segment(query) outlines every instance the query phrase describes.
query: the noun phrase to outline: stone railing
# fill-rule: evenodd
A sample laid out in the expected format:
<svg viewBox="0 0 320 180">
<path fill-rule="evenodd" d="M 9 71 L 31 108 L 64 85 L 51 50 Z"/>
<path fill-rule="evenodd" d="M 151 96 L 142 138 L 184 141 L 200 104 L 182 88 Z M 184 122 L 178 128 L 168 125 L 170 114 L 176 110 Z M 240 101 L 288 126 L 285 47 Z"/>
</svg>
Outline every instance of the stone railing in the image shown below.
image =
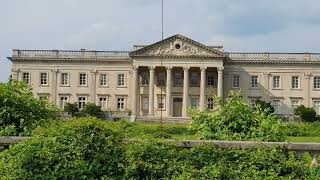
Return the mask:
<svg viewBox="0 0 320 180">
<path fill-rule="evenodd" d="M 320 53 L 273 53 L 265 52 L 261 53 L 255 52 L 246 52 L 248 53 L 240 52 L 226 52 L 226 56 L 230 58 L 230 60 L 284 60 L 295 61 L 293 60 L 300 61 L 319 61 L 320 59 Z"/>
<path fill-rule="evenodd" d="M 83 50 L 79 51 L 57 50 L 22 50 L 14 49 L 13 52 L 12 57 L 39 57 L 58 58 L 69 58 L 73 57 L 78 58 L 85 58 L 104 57 L 129 57 L 129 51 L 87 51 Z"/>
<path fill-rule="evenodd" d="M 200 145 L 207 145 L 219 148 L 226 149 L 243 149 L 262 148 L 260 147 L 268 148 L 279 147 L 289 151 L 295 151 L 299 160 L 304 153 L 308 153 L 312 156 L 312 160 L 311 165 L 316 167 L 318 164 L 317 160 L 320 153 L 320 143 L 295 142 L 264 142 L 242 141 L 226 141 L 204 140 L 183 140 L 179 141 L 175 140 L 166 140 L 166 142 L 172 143 L 179 147 L 185 148 L 189 148 L 196 147 Z M 31 137 L 16 137 L 10 136 L 8 137 L 0 137 L 0 151 L 8 148 L 10 144 L 14 144 L 31 139 Z M 124 139 L 123 142 L 126 143 L 135 143 L 144 142 L 144 140 L 130 139 Z"/>
</svg>

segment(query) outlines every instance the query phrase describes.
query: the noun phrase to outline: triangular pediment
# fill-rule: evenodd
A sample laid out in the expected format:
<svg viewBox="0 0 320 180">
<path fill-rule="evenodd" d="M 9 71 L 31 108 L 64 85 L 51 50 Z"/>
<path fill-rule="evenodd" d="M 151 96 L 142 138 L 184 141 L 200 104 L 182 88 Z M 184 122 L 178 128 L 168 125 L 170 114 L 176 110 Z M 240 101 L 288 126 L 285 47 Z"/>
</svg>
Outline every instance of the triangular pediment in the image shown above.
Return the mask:
<svg viewBox="0 0 320 180">
<path fill-rule="evenodd" d="M 163 40 L 150 45 L 144 47 L 135 51 L 132 51 L 130 54 L 131 57 L 168 57 L 166 58 L 173 57 L 194 57 L 217 58 L 224 58 L 225 56 L 224 52 L 211 48 L 200 43 L 190 39 L 184 36 L 178 34 Z"/>
</svg>

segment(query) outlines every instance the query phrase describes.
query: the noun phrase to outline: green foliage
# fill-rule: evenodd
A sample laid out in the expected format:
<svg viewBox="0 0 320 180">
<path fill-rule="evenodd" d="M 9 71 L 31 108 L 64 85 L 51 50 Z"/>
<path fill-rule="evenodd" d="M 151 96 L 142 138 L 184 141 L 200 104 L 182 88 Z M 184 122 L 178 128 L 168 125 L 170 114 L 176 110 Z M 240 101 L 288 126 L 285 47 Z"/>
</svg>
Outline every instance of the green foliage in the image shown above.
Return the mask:
<svg viewBox="0 0 320 180">
<path fill-rule="evenodd" d="M 54 119 L 56 115 L 57 109 L 46 101 L 39 100 L 33 97 L 30 88 L 23 82 L 19 82 L 13 81 L 9 83 L 4 83 L 0 84 L 0 127 L 11 126 L 15 126 L 18 133 L 25 132 L 31 130 L 32 124 L 43 119 Z"/>
<path fill-rule="evenodd" d="M 76 117 L 77 112 L 79 112 L 78 104 L 76 102 L 74 103 L 66 103 L 65 108 L 64 106 L 64 111 L 66 112 L 73 117 Z"/>
<path fill-rule="evenodd" d="M 320 135 L 320 122 L 318 121 L 309 123 L 303 122 L 291 122 L 284 124 L 282 128 L 286 135 L 287 136 L 302 136 L 319 137 Z"/>
<path fill-rule="evenodd" d="M 88 103 L 82 111 L 83 113 L 89 115 L 87 116 L 97 117 L 101 112 L 102 114 L 101 107 L 102 106 L 98 106 L 94 103 Z"/>
<path fill-rule="evenodd" d="M 312 108 L 306 107 L 303 105 L 298 106 L 294 111 L 294 114 L 299 116 L 303 121 L 309 122 L 313 122 L 317 120 L 316 117 L 316 113 L 314 109 Z"/>
<path fill-rule="evenodd" d="M 268 109 L 261 109 L 261 107 L 257 106 L 253 108 L 243 97 L 242 93 L 236 92 L 231 91 L 229 97 L 225 100 L 224 104 L 219 97 L 215 97 L 215 101 L 218 109 L 214 112 L 206 111 L 192 111 L 192 119 L 191 128 L 197 131 L 201 138 L 205 139 L 226 140 L 246 140 L 269 141 L 281 141 L 285 140 L 284 132 L 283 134 L 280 123 L 274 115 L 270 114 Z"/>
<path fill-rule="evenodd" d="M 178 148 L 173 145 L 154 141 L 156 142 L 145 143 L 130 145 L 127 148 L 127 156 L 126 179 L 275 179 L 279 178 L 292 179 L 298 179 L 302 176 L 304 171 L 307 171 L 307 167 L 297 160 L 294 153 L 283 150 L 279 148 L 269 149 L 234 150 L 227 150 L 215 148 L 208 146 L 202 146 L 189 149 L 184 149 Z"/>
<path fill-rule="evenodd" d="M 97 179 L 102 177 L 107 178 L 115 178 L 123 174 L 123 150 L 120 146 L 121 136 L 109 128 L 101 121 L 93 119 L 80 119 L 75 120 L 56 122 L 52 122 L 40 128 L 36 129 L 32 139 L 28 141 L 10 147 L 10 149 L 0 154 L 0 177 L 7 179 Z"/>
<path fill-rule="evenodd" d="M 270 104 L 272 103 L 264 102 L 266 101 L 256 100 L 256 104 L 255 105 L 259 107 L 264 111 L 265 111 L 269 113 L 273 113 L 274 111 L 274 107 Z"/>
</svg>

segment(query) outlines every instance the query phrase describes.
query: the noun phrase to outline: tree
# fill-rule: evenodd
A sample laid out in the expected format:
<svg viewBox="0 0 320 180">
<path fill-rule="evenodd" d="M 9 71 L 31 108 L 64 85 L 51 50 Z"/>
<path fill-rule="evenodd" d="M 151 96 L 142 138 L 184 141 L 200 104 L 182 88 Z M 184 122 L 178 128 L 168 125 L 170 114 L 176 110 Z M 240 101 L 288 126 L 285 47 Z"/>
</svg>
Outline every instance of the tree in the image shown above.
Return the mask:
<svg viewBox="0 0 320 180">
<path fill-rule="evenodd" d="M 11 81 L 13 82 L 4 83 L 0 84 L 0 127 L 2 127 L 10 125 L 14 125 L 16 128 L 18 133 L 31 129 L 35 123 L 42 120 L 55 119 L 57 111 L 56 107 L 46 101 L 39 100 L 33 97 L 31 90 L 27 84 L 24 82 Z"/>
<path fill-rule="evenodd" d="M 64 111 L 66 112 L 73 117 L 76 117 L 76 113 L 79 112 L 78 104 L 76 102 L 74 103 L 66 103 L 65 108 L 64 106 Z"/>
<path fill-rule="evenodd" d="M 208 111 L 202 111 L 204 112 L 194 110 L 192 113 L 192 119 L 191 126 L 194 130 L 198 131 L 198 133 L 203 139 L 226 140 L 248 140 L 271 141 L 282 141 L 285 139 L 285 135 L 281 130 L 281 126 L 277 119 L 274 115 L 269 113 L 269 109 L 262 109 L 260 106 L 254 107 L 245 100 L 241 92 L 235 92 L 231 91 L 228 98 L 222 103 L 220 97 L 214 97 L 217 107 L 217 111 L 213 112 Z"/>
</svg>

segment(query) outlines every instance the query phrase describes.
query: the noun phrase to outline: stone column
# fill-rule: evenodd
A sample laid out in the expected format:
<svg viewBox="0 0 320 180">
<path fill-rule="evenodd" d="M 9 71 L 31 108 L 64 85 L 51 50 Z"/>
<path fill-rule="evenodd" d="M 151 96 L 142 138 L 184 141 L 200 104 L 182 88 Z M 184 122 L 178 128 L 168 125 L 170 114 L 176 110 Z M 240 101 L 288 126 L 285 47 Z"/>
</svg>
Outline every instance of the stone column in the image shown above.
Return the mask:
<svg viewBox="0 0 320 180">
<path fill-rule="evenodd" d="M 95 103 L 96 105 L 96 78 L 97 70 L 93 69 L 95 70 L 91 70 L 90 83 L 89 87 L 90 91 L 91 103 Z"/>
<path fill-rule="evenodd" d="M 217 68 L 218 72 L 218 83 L 217 94 L 223 101 L 223 71 L 224 67 L 219 67 Z"/>
<path fill-rule="evenodd" d="M 188 104 L 189 90 L 189 68 L 191 67 L 183 67 L 184 71 L 184 75 L 183 92 L 183 98 L 182 111 L 182 115 L 183 117 L 187 117 Z"/>
<path fill-rule="evenodd" d="M 149 116 L 154 116 L 154 75 L 155 67 L 153 66 L 149 66 L 150 73 L 149 88 Z"/>
<path fill-rule="evenodd" d="M 201 73 L 200 88 L 200 97 L 199 108 L 201 111 L 205 109 L 205 96 L 206 80 L 206 71 L 207 67 L 200 67 Z"/>
<path fill-rule="evenodd" d="M 167 72 L 166 87 L 166 112 L 168 117 L 171 117 L 172 116 L 171 109 L 171 80 L 172 68 L 171 66 L 167 66 L 166 68 Z"/>
<path fill-rule="evenodd" d="M 132 78 L 132 115 L 135 116 L 137 115 L 137 90 L 139 86 L 138 85 L 138 66 L 134 66 L 132 72 L 133 77 Z"/>
<path fill-rule="evenodd" d="M 11 71 L 11 77 L 12 81 L 18 81 L 18 79 L 19 69 L 15 68 L 12 68 Z M 31 82 L 31 79 L 30 80 Z"/>
<path fill-rule="evenodd" d="M 269 89 L 270 91 L 269 83 L 270 85 L 269 78 L 271 76 L 270 72 L 265 72 L 263 73 L 264 77 L 264 86 L 263 91 L 264 89 L 263 96 L 264 96 L 263 99 L 264 101 L 269 102 L 270 102 L 270 93 Z"/>
<path fill-rule="evenodd" d="M 311 73 L 309 72 L 305 73 L 304 74 L 304 78 L 306 82 L 305 90 L 306 90 L 305 94 L 306 100 L 305 98 L 306 102 L 305 100 L 305 106 L 309 107 L 313 107 L 312 106 L 310 103 L 310 88 L 313 88 L 311 87 L 310 86 L 310 81 Z"/>
<path fill-rule="evenodd" d="M 53 104 L 57 105 L 57 91 L 58 83 L 57 78 L 59 71 L 58 69 L 53 69 L 52 72 L 52 85 L 51 83 L 52 91 L 52 100 Z"/>
</svg>

